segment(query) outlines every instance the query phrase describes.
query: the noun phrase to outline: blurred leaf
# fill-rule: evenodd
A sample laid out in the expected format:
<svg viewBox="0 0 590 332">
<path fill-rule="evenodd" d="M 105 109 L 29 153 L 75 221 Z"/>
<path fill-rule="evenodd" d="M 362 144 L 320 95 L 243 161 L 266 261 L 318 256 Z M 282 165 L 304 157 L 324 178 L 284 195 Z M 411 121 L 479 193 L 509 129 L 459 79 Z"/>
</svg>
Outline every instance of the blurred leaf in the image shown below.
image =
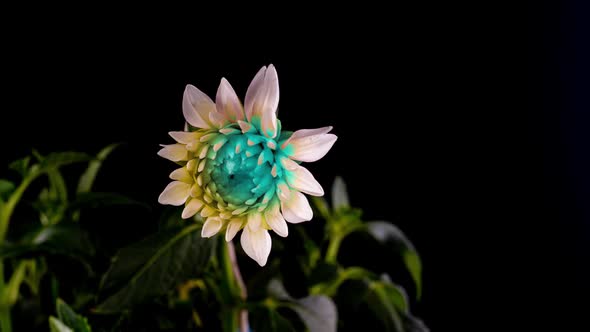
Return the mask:
<svg viewBox="0 0 590 332">
<path fill-rule="evenodd" d="M 50 183 L 51 190 L 54 198 L 59 201 L 65 203 L 68 199 L 67 188 L 63 177 L 57 168 L 52 170 L 48 171 L 48 175 Z"/>
<path fill-rule="evenodd" d="M 14 191 L 15 187 L 14 183 L 10 181 L 4 179 L 0 179 L 0 200 L 7 200 L 11 193 Z"/>
<path fill-rule="evenodd" d="M 338 265 L 331 263 L 321 262 L 312 271 L 309 278 L 309 284 L 312 285 L 336 280 L 338 277 Z"/>
<path fill-rule="evenodd" d="M 332 189 L 332 207 L 334 211 L 339 210 L 343 208 L 347 208 L 350 206 L 349 201 L 348 195 L 345 182 L 341 177 L 336 177 L 333 184 Z"/>
<path fill-rule="evenodd" d="M 312 196 L 311 198 L 312 202 L 322 217 L 326 219 L 330 218 L 330 210 L 328 205 L 326 201 L 323 197 Z"/>
<path fill-rule="evenodd" d="M 183 228 L 168 230 L 150 237 L 140 242 L 120 250 L 113 259 L 112 265 L 104 276 L 100 286 L 103 291 L 125 282 L 124 286 L 108 298 L 97 307 L 96 311 L 102 313 L 111 313 L 124 311 L 136 304 L 141 303 L 153 297 L 165 294 L 178 284 L 188 279 L 196 277 L 203 271 L 211 257 L 215 241 L 200 237 L 200 225 L 194 224 Z"/>
<path fill-rule="evenodd" d="M 289 320 L 285 318 L 279 313 L 275 309 L 267 308 L 260 308 L 253 310 L 250 314 L 250 322 L 252 331 L 261 332 L 294 332 L 296 331 L 294 327 Z"/>
<path fill-rule="evenodd" d="M 92 157 L 85 153 L 77 152 L 58 152 L 54 153 L 51 153 L 43 158 L 44 159 L 40 162 L 38 172 L 46 172 L 52 169 L 55 169 L 67 165 L 75 163 L 88 161 L 92 159 Z"/>
<path fill-rule="evenodd" d="M 28 155 L 27 157 L 17 160 L 13 162 L 9 165 L 9 168 L 19 173 L 23 178 L 28 174 L 30 161 L 30 157 Z"/>
<path fill-rule="evenodd" d="M 400 253 L 408 270 L 416 285 L 416 294 L 417 298 L 421 298 L 422 284 L 421 278 L 422 268 L 421 260 L 413 245 L 400 229 L 388 222 L 381 221 L 367 222 L 368 232 L 381 243 L 397 253 Z"/>
<path fill-rule="evenodd" d="M 148 209 L 150 209 L 149 205 L 120 194 L 103 192 L 89 192 L 87 193 L 80 193 L 76 198 L 69 206 L 69 209 L 75 211 L 84 208 L 99 208 L 115 206 L 136 206 Z"/>
<path fill-rule="evenodd" d="M 103 162 L 107 157 L 119 144 L 111 144 L 104 148 L 97 154 L 96 159 L 90 161 L 87 169 L 82 175 L 79 180 L 77 188 L 77 193 L 84 193 L 90 191 L 97 175 L 101 167 Z"/>
<path fill-rule="evenodd" d="M 288 293 L 284 287 L 283 283 L 280 280 L 276 279 L 271 279 L 267 287 L 270 296 L 276 299 L 287 301 L 293 301 L 293 299 Z"/>
<path fill-rule="evenodd" d="M 401 292 L 397 291 L 397 287 L 390 284 L 379 281 L 374 281 L 369 284 L 369 291 L 366 296 L 366 301 L 370 309 L 382 323 L 385 331 L 400 332 L 404 332 L 403 323 L 401 313 L 406 310 L 407 306 L 404 302 L 403 309 L 398 306 L 405 301 Z"/>
<path fill-rule="evenodd" d="M 49 323 L 50 331 L 53 332 L 74 332 L 73 330 L 68 327 L 62 322 L 58 319 L 50 315 L 49 319 Z"/>
<path fill-rule="evenodd" d="M 91 332 L 91 329 L 88 323 L 86 318 L 82 316 L 77 314 L 62 300 L 58 298 L 56 305 L 56 310 L 58 314 L 59 320 L 69 327 L 72 331 L 77 332 Z"/>
<path fill-rule="evenodd" d="M 425 325 L 423 321 L 409 314 L 402 314 L 404 327 L 406 332 L 430 332 L 429 328 Z"/>
<path fill-rule="evenodd" d="M 38 230 L 25 235 L 23 242 L 16 244 L 4 244 L 0 246 L 0 258 L 15 257 L 40 254 L 49 252 L 50 253 L 61 254 L 73 257 L 80 256 L 91 256 L 95 253 L 90 241 L 87 233 L 78 227 L 70 224 L 67 225 L 62 224 L 42 227 Z"/>
<path fill-rule="evenodd" d="M 306 326 L 310 332 L 325 332 L 336 331 L 337 323 L 337 312 L 336 305 L 329 297 L 321 295 L 313 295 L 300 299 L 294 299 L 288 294 L 283 285 L 278 279 L 272 279 L 268 286 L 269 295 L 281 301 L 283 306 L 287 307 L 295 311 Z"/>
<path fill-rule="evenodd" d="M 43 277 L 47 271 L 47 266 L 44 260 L 36 260 L 29 263 L 28 270 L 23 280 L 27 285 L 33 294 L 38 295 L 39 291 L 40 284 Z"/>
<path fill-rule="evenodd" d="M 296 301 L 297 302 L 291 304 L 289 307 L 296 312 L 307 327 L 310 332 L 325 332 L 336 331 L 337 325 L 337 311 L 336 306 L 332 300 L 329 297 L 321 295 L 312 295 Z"/>
</svg>

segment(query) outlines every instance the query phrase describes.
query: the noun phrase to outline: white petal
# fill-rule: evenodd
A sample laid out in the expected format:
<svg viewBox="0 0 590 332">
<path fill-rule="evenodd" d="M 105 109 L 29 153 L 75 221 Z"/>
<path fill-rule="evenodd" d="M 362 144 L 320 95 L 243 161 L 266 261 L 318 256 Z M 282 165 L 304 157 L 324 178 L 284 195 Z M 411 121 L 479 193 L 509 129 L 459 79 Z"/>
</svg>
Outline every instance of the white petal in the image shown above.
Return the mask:
<svg viewBox="0 0 590 332">
<path fill-rule="evenodd" d="M 238 120 L 244 120 L 244 113 L 242 105 L 234 90 L 228 81 L 224 78 L 222 78 L 217 92 L 216 99 L 216 106 L 218 112 L 226 115 L 229 120 L 235 123 Z"/>
<path fill-rule="evenodd" d="M 276 113 L 279 101 L 279 91 L 278 76 L 274 66 L 270 65 L 265 74 L 264 81 L 255 99 L 253 109 L 253 114 L 260 116 L 261 122 L 261 127 L 263 135 L 273 138 L 277 135 L 277 120 Z"/>
<path fill-rule="evenodd" d="M 258 72 L 253 79 L 248 88 L 245 98 L 245 110 L 248 122 L 252 117 L 253 113 L 253 109 L 255 98 L 259 92 L 260 88 L 262 85 L 266 71 L 266 66 L 263 66 Z"/>
<path fill-rule="evenodd" d="M 211 127 L 209 120 L 209 113 L 216 112 L 216 107 L 212 100 L 208 96 L 192 85 L 188 84 L 184 92 L 183 103 L 183 113 L 186 121 L 194 127 L 207 129 Z"/>
<path fill-rule="evenodd" d="M 337 139 L 337 136 L 332 134 L 327 134 L 333 127 L 323 127 L 325 128 L 313 129 L 305 129 L 296 131 L 282 146 L 283 149 L 286 149 L 291 158 L 298 161 L 311 162 L 321 159 L 331 148 Z"/>
<path fill-rule="evenodd" d="M 253 231 L 257 231 L 260 227 L 261 229 L 262 221 L 262 216 L 260 213 L 252 212 L 254 213 L 249 213 L 247 217 L 247 226 Z"/>
<path fill-rule="evenodd" d="M 295 190 L 291 190 L 290 196 L 288 200 L 281 201 L 281 207 L 282 213 L 287 222 L 294 223 L 298 223 L 311 220 L 313 216 L 313 212 L 306 197 L 301 193 Z"/>
<path fill-rule="evenodd" d="M 235 236 L 237 233 L 241 228 L 243 224 L 243 219 L 239 218 L 236 218 L 229 221 L 227 228 L 225 238 L 227 242 L 231 241 Z"/>
<path fill-rule="evenodd" d="M 170 174 L 170 179 L 179 181 L 191 184 L 194 182 L 192 177 L 185 166 L 181 168 L 177 169 Z"/>
<path fill-rule="evenodd" d="M 222 222 L 220 218 L 216 217 L 212 217 L 207 219 L 203 226 L 201 236 L 205 238 L 208 238 L 218 233 L 222 226 Z"/>
<path fill-rule="evenodd" d="M 287 174 L 286 179 L 289 186 L 295 189 L 313 196 L 324 196 L 324 191 L 322 187 L 309 171 L 295 162 L 287 158 L 283 158 L 281 161 L 282 163 L 288 171 Z"/>
<path fill-rule="evenodd" d="M 254 259 L 261 266 L 266 265 L 269 254 L 270 254 L 272 243 L 270 235 L 266 229 L 261 228 L 256 231 L 252 231 L 247 227 L 242 231 L 241 240 L 242 247 L 247 255 Z"/>
<path fill-rule="evenodd" d="M 288 228 L 284 218 L 280 212 L 279 205 L 275 204 L 271 207 L 265 212 L 265 218 L 267 223 L 273 230 L 276 233 L 280 236 L 284 237 L 288 236 Z"/>
<path fill-rule="evenodd" d="M 171 145 L 164 145 L 163 147 L 157 154 L 162 157 L 175 162 L 179 161 L 188 160 L 188 152 L 185 145 L 181 144 L 173 144 Z"/>
<path fill-rule="evenodd" d="M 178 181 L 174 181 L 167 185 L 167 186 L 158 198 L 158 202 L 161 204 L 166 204 L 170 205 L 179 206 L 185 203 L 186 199 L 190 196 L 190 191 L 191 185 L 183 182 Z"/>
<path fill-rule="evenodd" d="M 204 204 L 200 199 L 192 198 L 186 205 L 182 212 L 182 216 L 180 216 L 184 219 L 187 219 L 192 217 L 202 208 Z"/>
<path fill-rule="evenodd" d="M 188 144 L 193 142 L 198 139 L 199 134 L 195 132 L 172 131 L 174 132 L 169 132 L 169 135 L 179 143 L 186 144 Z"/>
</svg>

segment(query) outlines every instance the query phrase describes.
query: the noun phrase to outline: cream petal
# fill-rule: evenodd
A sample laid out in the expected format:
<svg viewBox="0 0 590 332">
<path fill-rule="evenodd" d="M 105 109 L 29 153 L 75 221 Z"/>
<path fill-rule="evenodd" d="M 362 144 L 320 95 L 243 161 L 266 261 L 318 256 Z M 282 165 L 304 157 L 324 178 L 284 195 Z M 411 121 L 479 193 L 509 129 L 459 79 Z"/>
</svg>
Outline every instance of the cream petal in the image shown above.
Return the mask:
<svg viewBox="0 0 590 332">
<path fill-rule="evenodd" d="M 244 113 L 242 105 L 234 90 L 228 81 L 224 78 L 222 78 L 217 92 L 216 99 L 216 106 L 219 113 L 225 114 L 228 119 L 232 122 L 236 122 L 244 119 Z"/>
<path fill-rule="evenodd" d="M 192 198 L 186 205 L 182 212 L 181 218 L 186 219 L 193 217 L 201 208 L 202 208 L 204 204 L 201 200 L 194 198 Z"/>
<path fill-rule="evenodd" d="M 261 87 L 264 81 L 264 77 L 266 72 L 266 66 L 263 66 L 257 73 L 250 84 L 247 91 L 245 98 L 245 111 L 248 122 L 249 120 L 250 122 L 253 115 L 253 110 L 255 99 L 258 94 Z"/>
<path fill-rule="evenodd" d="M 280 212 L 279 204 L 273 204 L 275 205 L 266 210 L 265 214 L 265 218 L 268 225 L 272 228 L 274 232 L 283 237 L 288 237 L 288 228 L 284 218 Z"/>
<path fill-rule="evenodd" d="M 304 167 L 301 166 L 295 162 L 287 158 L 283 158 L 282 163 L 288 171 L 286 178 L 287 182 L 289 186 L 295 189 L 313 196 L 324 196 L 324 191 L 322 187 L 314 177 L 311 172 Z"/>
<path fill-rule="evenodd" d="M 177 206 L 184 204 L 187 199 L 190 195 L 190 191 L 191 185 L 183 182 L 178 181 L 174 181 L 169 184 L 159 196 L 158 201 L 161 204 L 165 204 Z"/>
<path fill-rule="evenodd" d="M 190 173 L 188 171 L 186 167 L 182 167 L 182 168 L 177 169 L 170 174 L 170 179 L 179 181 L 191 184 L 194 182 L 192 177 Z"/>
<path fill-rule="evenodd" d="M 208 238 L 218 233 L 221 228 L 223 224 L 221 219 L 217 217 L 211 217 L 206 220 L 206 221 L 203 226 L 202 230 L 201 235 L 204 238 Z"/>
<path fill-rule="evenodd" d="M 282 149 L 286 149 L 291 159 L 306 162 L 312 162 L 321 159 L 331 148 L 337 139 L 337 136 L 332 134 L 327 134 L 333 127 L 323 127 L 325 128 L 313 129 L 305 129 L 297 131 L 282 145 Z"/>
<path fill-rule="evenodd" d="M 277 118 L 276 113 L 279 101 L 279 91 L 278 76 L 275 67 L 271 64 L 266 71 L 263 83 L 255 99 L 253 107 L 253 116 L 259 116 L 261 120 L 261 127 L 263 135 L 273 138 L 277 135 Z"/>
<path fill-rule="evenodd" d="M 213 101 L 208 96 L 192 85 L 188 84 L 184 92 L 183 103 L 183 113 L 186 121 L 194 127 L 207 129 L 211 127 L 209 119 L 209 114 L 212 112 L 216 112 L 216 107 Z"/>
<path fill-rule="evenodd" d="M 197 140 L 198 140 L 198 136 L 199 134 L 195 132 L 177 131 L 172 131 L 174 132 L 169 132 L 169 135 L 175 140 L 179 143 L 183 144 L 187 144 L 192 143 Z"/>
<path fill-rule="evenodd" d="M 239 124 L 241 131 L 242 129 L 242 133 L 246 133 L 250 131 L 252 129 L 252 125 L 248 122 L 242 121 L 238 121 L 238 126 Z"/>
<path fill-rule="evenodd" d="M 281 210 L 284 217 L 288 222 L 293 223 L 298 223 L 311 220 L 313 216 L 313 212 L 306 197 L 300 192 L 292 189 L 289 199 L 281 201 Z"/>
<path fill-rule="evenodd" d="M 262 216 L 260 213 L 252 212 L 254 213 L 249 213 L 247 217 L 247 226 L 253 231 L 257 231 L 262 225 Z"/>
<path fill-rule="evenodd" d="M 175 162 L 180 161 L 188 160 L 188 152 L 185 145 L 181 144 L 172 144 L 170 145 L 163 145 L 163 147 L 157 154 L 162 157 Z"/>
<path fill-rule="evenodd" d="M 255 260 L 260 266 L 266 265 L 268 257 L 270 253 L 272 245 L 272 241 L 270 235 L 266 229 L 261 228 L 256 231 L 252 231 L 247 227 L 242 231 L 241 240 L 242 247 L 248 256 Z"/>
<path fill-rule="evenodd" d="M 228 224 L 225 236 L 226 241 L 228 242 L 232 240 L 240 229 L 242 228 L 243 223 L 243 219 L 239 218 L 234 218 L 236 219 L 231 219 L 229 223 Z"/>
<path fill-rule="evenodd" d="M 211 216 L 216 213 L 216 210 L 208 205 L 205 205 L 202 210 L 201 209 L 200 215 L 204 218 Z M 204 198 L 206 199 L 205 196 Z"/>
</svg>

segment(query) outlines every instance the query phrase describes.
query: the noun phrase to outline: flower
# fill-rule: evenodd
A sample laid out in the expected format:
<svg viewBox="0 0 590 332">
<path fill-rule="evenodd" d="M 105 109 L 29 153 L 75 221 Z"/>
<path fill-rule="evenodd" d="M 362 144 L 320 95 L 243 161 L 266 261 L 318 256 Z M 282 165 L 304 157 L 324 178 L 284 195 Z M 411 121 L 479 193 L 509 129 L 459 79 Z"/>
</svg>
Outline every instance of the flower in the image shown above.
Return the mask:
<svg viewBox="0 0 590 332">
<path fill-rule="evenodd" d="M 172 180 L 159 197 L 159 203 L 184 207 L 182 218 L 190 218 L 199 212 L 205 221 L 202 230 L 202 237 L 210 237 L 225 229 L 225 241 L 231 241 L 242 228 L 241 245 L 245 252 L 261 266 L 266 264 L 271 248 L 270 229 L 283 238 L 288 235 L 287 222 L 296 223 L 311 220 L 313 213 L 308 201 L 303 193 L 321 197 L 325 191 L 309 171 L 301 166 L 299 162 L 312 162 L 324 157 L 338 138 L 330 132 L 332 127 L 299 130 L 294 132 L 283 131 L 277 116 L 279 97 L 278 75 L 274 66 L 260 68 L 248 88 L 243 107 L 234 90 L 226 79 L 222 78 L 214 102 L 205 94 L 192 85 L 187 85 L 183 99 L 183 113 L 187 123 L 185 130 L 168 133 L 178 143 L 164 146 L 157 154 L 182 166 L 169 174 Z"/>
</svg>

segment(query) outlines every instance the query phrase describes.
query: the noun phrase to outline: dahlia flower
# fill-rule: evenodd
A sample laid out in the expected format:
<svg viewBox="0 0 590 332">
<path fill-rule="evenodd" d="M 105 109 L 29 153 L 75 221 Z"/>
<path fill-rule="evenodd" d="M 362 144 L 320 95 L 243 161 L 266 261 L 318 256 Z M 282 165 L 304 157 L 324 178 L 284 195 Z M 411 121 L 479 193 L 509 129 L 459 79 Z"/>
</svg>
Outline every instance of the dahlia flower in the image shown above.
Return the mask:
<svg viewBox="0 0 590 332">
<path fill-rule="evenodd" d="M 164 146 L 157 154 L 182 166 L 169 174 L 172 180 L 159 197 L 159 203 L 184 207 L 181 218 L 190 218 L 199 213 L 205 221 L 201 233 L 203 237 L 210 237 L 224 230 L 226 241 L 231 241 L 241 229 L 241 245 L 246 254 L 262 266 L 266 264 L 271 248 L 270 229 L 283 238 L 288 235 L 287 222 L 296 223 L 311 220 L 313 213 L 305 194 L 322 197 L 324 190 L 309 171 L 301 166 L 299 162 L 314 162 L 323 157 L 335 143 L 337 137 L 329 133 L 333 127 L 300 130 L 293 132 L 283 131 L 277 116 L 279 97 L 278 77 L 274 65 L 260 68 L 248 88 L 243 107 L 234 90 L 226 79 L 222 78 L 214 102 L 205 94 L 192 85 L 187 85 L 183 98 L 183 113 L 187 123 L 185 130 L 168 133 L 178 143 Z"/>
</svg>

